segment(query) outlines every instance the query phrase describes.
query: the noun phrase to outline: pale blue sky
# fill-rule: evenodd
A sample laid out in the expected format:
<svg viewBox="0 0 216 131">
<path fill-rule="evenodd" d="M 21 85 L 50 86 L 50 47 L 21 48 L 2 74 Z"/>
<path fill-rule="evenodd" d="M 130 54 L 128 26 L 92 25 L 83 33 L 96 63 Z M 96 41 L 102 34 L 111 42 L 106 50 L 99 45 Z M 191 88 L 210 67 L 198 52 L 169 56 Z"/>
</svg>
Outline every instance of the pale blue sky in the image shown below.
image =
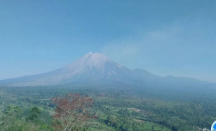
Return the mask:
<svg viewBox="0 0 216 131">
<path fill-rule="evenodd" d="M 191 77 L 208 81 L 216 82 L 216 0 L 132 0 L 39 0 L 0 0 L 0 79 L 3 79 L 45 72 L 53 70 L 72 62 L 88 52 L 97 52 L 102 53 L 117 62 L 131 69 L 138 68 L 145 69 L 157 75 L 164 76 L 169 75 Z"/>
</svg>

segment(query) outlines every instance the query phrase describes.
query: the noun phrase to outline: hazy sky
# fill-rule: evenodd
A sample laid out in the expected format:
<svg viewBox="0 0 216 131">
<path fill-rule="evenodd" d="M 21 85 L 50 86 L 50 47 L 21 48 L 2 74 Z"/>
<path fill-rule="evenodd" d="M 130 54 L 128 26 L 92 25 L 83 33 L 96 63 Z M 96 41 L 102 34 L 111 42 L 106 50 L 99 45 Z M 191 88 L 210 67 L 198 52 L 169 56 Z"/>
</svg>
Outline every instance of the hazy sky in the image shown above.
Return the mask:
<svg viewBox="0 0 216 131">
<path fill-rule="evenodd" d="M 97 52 L 102 53 L 117 62 L 131 69 L 138 68 L 145 69 L 157 75 L 164 76 L 169 75 L 191 77 L 209 81 L 216 82 L 216 0 L 119 0 L 27 0 L 0 0 L 0 79 L 3 79 L 45 72 L 61 67 L 70 63 L 89 52 Z"/>
</svg>

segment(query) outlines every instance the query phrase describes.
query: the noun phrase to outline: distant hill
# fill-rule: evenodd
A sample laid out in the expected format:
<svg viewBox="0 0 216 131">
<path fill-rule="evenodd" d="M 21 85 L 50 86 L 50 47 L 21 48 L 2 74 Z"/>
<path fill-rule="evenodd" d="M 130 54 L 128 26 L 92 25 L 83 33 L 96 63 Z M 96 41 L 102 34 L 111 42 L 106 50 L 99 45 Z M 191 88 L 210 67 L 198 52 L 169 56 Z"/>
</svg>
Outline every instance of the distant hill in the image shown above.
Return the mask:
<svg viewBox="0 0 216 131">
<path fill-rule="evenodd" d="M 122 66 L 108 58 L 105 55 L 97 53 L 92 53 L 90 52 L 74 62 L 66 66 L 50 72 L 34 75 L 25 76 L 17 78 L 9 79 L 0 81 L 0 85 L 9 86 L 19 87 L 34 86 L 45 86 L 64 85 L 68 85 L 75 86 L 73 85 L 94 86 L 119 87 L 124 87 L 124 86 L 128 87 L 135 86 L 142 88 L 146 87 L 169 88 L 187 88 L 212 87 L 216 87 L 216 84 L 197 80 L 190 78 L 175 77 L 171 76 L 165 77 L 160 77 L 153 74 L 147 71 L 140 69 L 131 70 L 123 66 Z"/>
</svg>

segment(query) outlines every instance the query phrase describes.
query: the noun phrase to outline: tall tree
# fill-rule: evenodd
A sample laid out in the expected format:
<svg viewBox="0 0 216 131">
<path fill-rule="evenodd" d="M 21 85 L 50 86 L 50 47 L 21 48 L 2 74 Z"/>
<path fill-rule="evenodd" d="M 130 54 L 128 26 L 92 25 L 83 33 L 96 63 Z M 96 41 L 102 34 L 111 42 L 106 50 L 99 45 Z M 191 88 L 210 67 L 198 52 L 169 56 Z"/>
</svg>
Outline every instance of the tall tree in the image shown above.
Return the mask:
<svg viewBox="0 0 216 131">
<path fill-rule="evenodd" d="M 86 124 L 88 119 L 92 117 L 91 116 L 89 110 L 92 107 L 93 103 L 93 99 L 88 97 L 83 96 L 83 97 L 78 94 L 76 94 L 70 93 L 66 95 L 61 97 L 55 97 L 50 100 L 56 105 L 56 112 L 53 117 L 56 122 L 54 126 L 56 126 L 54 127 L 63 131 L 81 130 Z"/>
<path fill-rule="evenodd" d="M 41 112 L 40 112 L 39 108 L 35 106 L 35 107 L 32 108 L 28 117 L 27 116 L 27 120 L 38 122 L 39 121 L 38 118 Z"/>
</svg>

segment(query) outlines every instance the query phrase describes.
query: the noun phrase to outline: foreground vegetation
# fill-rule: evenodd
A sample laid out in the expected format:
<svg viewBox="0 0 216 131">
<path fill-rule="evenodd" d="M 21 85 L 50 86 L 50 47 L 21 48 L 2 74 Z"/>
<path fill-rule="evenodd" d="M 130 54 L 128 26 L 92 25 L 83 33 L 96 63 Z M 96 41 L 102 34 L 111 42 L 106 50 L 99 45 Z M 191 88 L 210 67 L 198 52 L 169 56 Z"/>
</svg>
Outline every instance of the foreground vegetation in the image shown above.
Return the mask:
<svg viewBox="0 0 216 131">
<path fill-rule="evenodd" d="M 59 123 L 55 121 L 55 117 L 57 104 L 50 100 L 54 97 L 57 98 L 57 96 L 69 93 L 69 92 L 81 94 L 82 97 L 88 98 L 94 100 L 93 106 L 89 112 L 91 115 L 90 119 L 86 121 L 82 128 L 78 128 L 74 127 L 73 130 L 106 131 L 181 131 L 195 131 L 199 129 L 210 128 L 212 123 L 216 118 L 215 109 L 216 111 L 216 102 L 213 95 L 198 95 L 198 93 L 184 92 L 175 92 L 171 90 L 158 91 L 154 90 L 128 89 L 83 89 L 63 87 L 49 87 L 19 88 L 6 88 L 2 87 L 0 91 L 1 110 L 0 119 L 0 131 L 50 131 L 65 130 L 61 128 L 56 128 Z"/>
</svg>

